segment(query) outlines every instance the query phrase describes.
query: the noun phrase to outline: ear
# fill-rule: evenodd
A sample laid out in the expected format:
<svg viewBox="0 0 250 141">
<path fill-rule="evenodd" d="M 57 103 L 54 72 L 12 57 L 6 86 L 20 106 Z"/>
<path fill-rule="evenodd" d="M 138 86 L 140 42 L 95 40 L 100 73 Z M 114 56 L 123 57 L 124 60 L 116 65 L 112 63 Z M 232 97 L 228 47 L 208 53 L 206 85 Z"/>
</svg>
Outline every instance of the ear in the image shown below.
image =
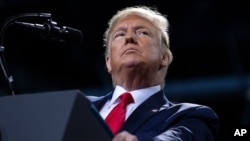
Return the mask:
<svg viewBox="0 0 250 141">
<path fill-rule="evenodd" d="M 110 59 L 110 56 L 107 55 L 105 58 L 106 64 L 107 69 L 110 74 L 112 70 Z"/>
<path fill-rule="evenodd" d="M 166 67 L 171 63 L 172 59 L 172 57 L 170 53 L 167 52 L 163 54 L 162 57 L 161 63 L 161 67 Z"/>
</svg>

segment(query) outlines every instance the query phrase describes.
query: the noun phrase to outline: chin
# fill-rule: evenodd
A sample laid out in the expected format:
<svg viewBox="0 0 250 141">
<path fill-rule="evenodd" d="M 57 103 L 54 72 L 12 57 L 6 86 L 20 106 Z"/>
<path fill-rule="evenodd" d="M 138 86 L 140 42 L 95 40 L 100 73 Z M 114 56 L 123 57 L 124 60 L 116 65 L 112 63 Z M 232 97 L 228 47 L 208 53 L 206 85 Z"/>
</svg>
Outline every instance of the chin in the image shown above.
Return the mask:
<svg viewBox="0 0 250 141">
<path fill-rule="evenodd" d="M 130 67 L 128 68 L 137 67 L 142 67 L 144 63 L 143 61 L 135 60 L 130 60 L 125 62 L 125 66 Z"/>
</svg>

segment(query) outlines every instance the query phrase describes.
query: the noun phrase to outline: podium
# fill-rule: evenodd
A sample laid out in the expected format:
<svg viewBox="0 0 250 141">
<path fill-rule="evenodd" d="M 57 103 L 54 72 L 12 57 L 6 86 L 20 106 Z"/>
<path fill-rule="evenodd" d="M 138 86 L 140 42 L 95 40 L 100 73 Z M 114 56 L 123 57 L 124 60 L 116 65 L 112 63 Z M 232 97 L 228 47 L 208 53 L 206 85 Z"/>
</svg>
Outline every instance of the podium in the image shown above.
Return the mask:
<svg viewBox="0 0 250 141">
<path fill-rule="evenodd" d="M 6 96 L 0 97 L 0 141 L 109 141 L 112 139 L 113 135 L 108 127 L 102 119 L 92 103 L 90 102 L 80 90 L 68 90 L 64 91 L 59 91 L 39 93 L 25 94 L 13 96 Z"/>
</svg>

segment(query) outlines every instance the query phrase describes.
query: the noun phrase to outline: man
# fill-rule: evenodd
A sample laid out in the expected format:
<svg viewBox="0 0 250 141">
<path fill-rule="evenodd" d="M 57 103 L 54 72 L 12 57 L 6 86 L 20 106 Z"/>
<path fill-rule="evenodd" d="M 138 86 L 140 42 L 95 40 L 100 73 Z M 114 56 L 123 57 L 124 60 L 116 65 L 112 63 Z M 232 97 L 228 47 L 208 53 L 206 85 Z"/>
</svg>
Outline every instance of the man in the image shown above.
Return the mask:
<svg viewBox="0 0 250 141">
<path fill-rule="evenodd" d="M 139 6 L 135 7 L 130 7 L 123 9 L 113 16 L 109 22 L 108 27 L 104 35 L 104 40 L 106 48 L 105 57 L 107 70 L 111 75 L 114 87 L 114 91 L 94 101 L 93 102 L 99 111 L 101 115 L 107 122 L 118 122 L 120 116 L 122 116 L 122 110 L 118 110 L 119 113 L 109 119 L 109 116 L 113 108 L 117 106 L 121 100 L 120 95 L 125 92 L 130 93 L 131 99 L 127 105 L 123 104 L 123 107 L 126 107 L 125 112 L 124 123 L 119 127 L 110 126 L 115 135 L 112 141 L 194 141 L 214 141 L 218 127 L 218 118 L 215 112 L 210 108 L 206 106 L 188 103 L 184 103 L 174 104 L 167 99 L 163 90 L 167 70 L 172 61 L 172 54 L 169 48 L 168 21 L 163 15 L 154 9 L 144 6 Z"/>
</svg>

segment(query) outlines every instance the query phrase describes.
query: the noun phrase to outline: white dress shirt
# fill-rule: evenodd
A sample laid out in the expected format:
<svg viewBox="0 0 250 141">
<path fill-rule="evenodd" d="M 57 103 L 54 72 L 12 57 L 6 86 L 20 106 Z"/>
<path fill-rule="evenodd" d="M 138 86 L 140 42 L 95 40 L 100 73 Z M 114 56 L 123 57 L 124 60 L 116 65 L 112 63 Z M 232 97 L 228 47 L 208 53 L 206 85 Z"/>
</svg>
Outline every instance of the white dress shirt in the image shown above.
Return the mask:
<svg viewBox="0 0 250 141">
<path fill-rule="evenodd" d="M 160 85 L 156 85 L 158 86 L 153 86 L 148 88 L 140 89 L 132 91 L 127 91 L 123 88 L 120 86 L 116 86 L 112 97 L 110 100 L 105 103 L 103 107 L 100 111 L 100 114 L 104 120 L 111 111 L 119 102 L 119 96 L 125 92 L 130 92 L 134 100 L 134 103 L 128 104 L 126 114 L 125 121 L 137 107 L 151 96 L 157 92 L 160 91 L 161 87 Z"/>
</svg>

